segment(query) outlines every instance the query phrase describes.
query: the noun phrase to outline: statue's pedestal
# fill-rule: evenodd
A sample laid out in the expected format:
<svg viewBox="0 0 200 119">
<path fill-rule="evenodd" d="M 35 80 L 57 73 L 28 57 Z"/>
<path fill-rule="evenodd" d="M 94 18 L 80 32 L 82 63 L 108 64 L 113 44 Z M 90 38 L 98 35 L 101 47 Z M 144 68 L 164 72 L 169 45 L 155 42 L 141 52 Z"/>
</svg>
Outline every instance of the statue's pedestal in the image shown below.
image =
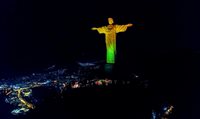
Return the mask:
<svg viewBox="0 0 200 119">
<path fill-rule="evenodd" d="M 106 78 L 112 78 L 113 72 L 114 64 L 108 63 L 104 65 L 104 69 Z"/>
</svg>

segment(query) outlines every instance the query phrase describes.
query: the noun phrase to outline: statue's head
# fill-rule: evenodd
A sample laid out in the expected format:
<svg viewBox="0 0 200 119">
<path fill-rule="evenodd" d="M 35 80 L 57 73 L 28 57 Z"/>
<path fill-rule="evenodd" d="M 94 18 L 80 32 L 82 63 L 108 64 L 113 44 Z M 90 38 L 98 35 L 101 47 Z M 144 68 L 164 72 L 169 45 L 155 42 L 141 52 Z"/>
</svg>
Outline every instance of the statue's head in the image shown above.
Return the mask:
<svg viewBox="0 0 200 119">
<path fill-rule="evenodd" d="M 113 24 L 114 23 L 113 18 L 108 18 L 108 22 L 109 24 Z"/>
</svg>

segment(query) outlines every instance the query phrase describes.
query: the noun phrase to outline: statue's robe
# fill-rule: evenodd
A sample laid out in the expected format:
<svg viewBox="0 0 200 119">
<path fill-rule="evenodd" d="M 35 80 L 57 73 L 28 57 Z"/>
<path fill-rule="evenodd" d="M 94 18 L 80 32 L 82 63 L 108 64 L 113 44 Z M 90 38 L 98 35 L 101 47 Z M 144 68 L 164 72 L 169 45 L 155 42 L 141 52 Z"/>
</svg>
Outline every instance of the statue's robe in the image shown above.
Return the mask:
<svg viewBox="0 0 200 119">
<path fill-rule="evenodd" d="M 117 33 L 121 32 L 125 32 L 126 31 L 128 26 L 126 25 L 113 25 L 113 26 L 110 30 L 109 26 L 110 25 L 106 26 L 105 26 L 97 28 L 97 30 L 99 33 L 100 34 L 105 34 L 105 40 L 107 52 L 106 53 L 106 59 L 107 63 L 115 63 L 116 47 L 116 37 Z"/>
</svg>

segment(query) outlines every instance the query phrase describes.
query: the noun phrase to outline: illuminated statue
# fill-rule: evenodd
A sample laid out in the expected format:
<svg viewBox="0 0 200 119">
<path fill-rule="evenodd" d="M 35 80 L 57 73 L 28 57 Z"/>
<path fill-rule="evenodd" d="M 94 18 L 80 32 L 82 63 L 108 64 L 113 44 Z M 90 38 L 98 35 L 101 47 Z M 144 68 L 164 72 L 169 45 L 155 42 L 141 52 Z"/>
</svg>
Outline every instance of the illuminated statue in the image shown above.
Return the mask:
<svg viewBox="0 0 200 119">
<path fill-rule="evenodd" d="M 95 27 L 92 28 L 92 30 L 96 30 L 100 33 L 98 34 L 105 34 L 105 40 L 107 52 L 106 53 L 106 62 L 109 63 L 115 63 L 116 47 L 116 33 L 123 32 L 125 32 L 128 26 L 129 27 L 130 27 L 134 24 L 118 25 L 113 25 L 114 22 L 112 18 L 108 18 L 108 21 L 109 25 L 97 28 Z"/>
</svg>

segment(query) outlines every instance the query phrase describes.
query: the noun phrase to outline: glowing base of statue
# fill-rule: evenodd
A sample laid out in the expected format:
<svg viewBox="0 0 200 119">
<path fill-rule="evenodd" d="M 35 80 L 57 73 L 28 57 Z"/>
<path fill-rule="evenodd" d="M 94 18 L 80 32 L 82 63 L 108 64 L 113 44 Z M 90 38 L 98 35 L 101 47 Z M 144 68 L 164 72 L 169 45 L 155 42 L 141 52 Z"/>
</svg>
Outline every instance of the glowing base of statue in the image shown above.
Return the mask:
<svg viewBox="0 0 200 119">
<path fill-rule="evenodd" d="M 116 52 L 114 48 L 108 48 L 107 51 L 106 56 L 107 54 L 106 58 L 106 62 L 110 64 L 114 64 L 115 62 L 115 52 Z"/>
</svg>

